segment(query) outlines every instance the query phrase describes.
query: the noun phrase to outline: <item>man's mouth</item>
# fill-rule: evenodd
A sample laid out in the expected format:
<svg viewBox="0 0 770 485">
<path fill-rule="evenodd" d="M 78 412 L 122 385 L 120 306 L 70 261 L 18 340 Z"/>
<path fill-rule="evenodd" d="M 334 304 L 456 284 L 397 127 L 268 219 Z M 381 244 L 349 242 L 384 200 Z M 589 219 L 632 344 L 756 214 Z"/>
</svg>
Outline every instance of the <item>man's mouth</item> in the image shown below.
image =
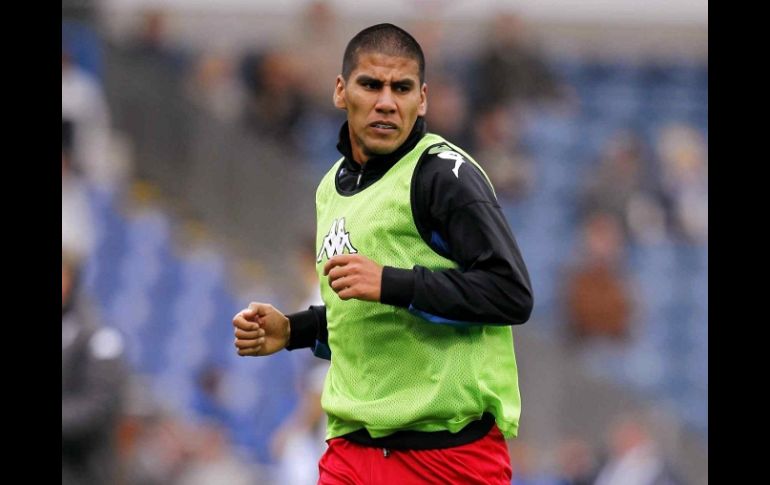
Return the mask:
<svg viewBox="0 0 770 485">
<path fill-rule="evenodd" d="M 370 123 L 369 127 L 370 126 L 374 128 L 381 129 L 397 129 L 397 126 L 393 123 L 385 121 L 375 121 L 377 122 Z"/>
</svg>

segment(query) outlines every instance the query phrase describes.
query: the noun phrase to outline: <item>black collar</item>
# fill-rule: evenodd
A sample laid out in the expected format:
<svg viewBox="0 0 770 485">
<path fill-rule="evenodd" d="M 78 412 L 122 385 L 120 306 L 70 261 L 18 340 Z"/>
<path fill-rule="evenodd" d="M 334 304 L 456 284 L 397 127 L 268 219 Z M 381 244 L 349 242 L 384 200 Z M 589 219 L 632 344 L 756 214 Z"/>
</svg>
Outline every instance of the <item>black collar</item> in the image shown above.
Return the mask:
<svg viewBox="0 0 770 485">
<path fill-rule="evenodd" d="M 384 155 L 376 155 L 370 158 L 365 164 L 367 173 L 385 172 L 407 153 L 412 150 L 427 131 L 427 126 L 424 117 L 418 117 L 410 134 L 401 146 L 392 153 Z M 338 151 L 346 158 L 343 164 L 349 171 L 357 172 L 361 170 L 361 165 L 355 161 L 353 157 L 347 120 L 342 126 L 339 133 L 339 140 L 337 146 Z"/>
</svg>

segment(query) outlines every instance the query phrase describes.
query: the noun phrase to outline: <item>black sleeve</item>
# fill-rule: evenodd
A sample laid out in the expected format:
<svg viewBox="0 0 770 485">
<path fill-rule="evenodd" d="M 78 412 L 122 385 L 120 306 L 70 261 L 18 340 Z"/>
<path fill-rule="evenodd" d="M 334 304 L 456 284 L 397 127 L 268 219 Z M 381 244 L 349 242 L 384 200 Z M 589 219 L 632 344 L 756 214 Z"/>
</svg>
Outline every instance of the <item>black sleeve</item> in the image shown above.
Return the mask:
<svg viewBox="0 0 770 485">
<path fill-rule="evenodd" d="M 516 241 L 486 178 L 471 162 L 464 160 L 455 173 L 456 160 L 429 154 L 417 168 L 412 189 L 412 206 L 416 224 L 423 239 L 440 254 L 458 263 L 459 269 L 435 271 L 416 265 L 411 270 L 386 267 L 383 272 L 381 302 L 408 308 L 419 312 L 427 319 L 499 324 L 521 324 L 528 320 L 532 310 L 533 302 L 530 279 Z"/>
<path fill-rule="evenodd" d="M 302 311 L 287 315 L 290 325 L 290 339 L 286 349 L 291 350 L 302 348 L 314 348 L 316 341 L 326 344 L 328 341 L 326 310 L 325 306 L 321 305 L 319 306 L 310 306 L 308 310 Z"/>
</svg>

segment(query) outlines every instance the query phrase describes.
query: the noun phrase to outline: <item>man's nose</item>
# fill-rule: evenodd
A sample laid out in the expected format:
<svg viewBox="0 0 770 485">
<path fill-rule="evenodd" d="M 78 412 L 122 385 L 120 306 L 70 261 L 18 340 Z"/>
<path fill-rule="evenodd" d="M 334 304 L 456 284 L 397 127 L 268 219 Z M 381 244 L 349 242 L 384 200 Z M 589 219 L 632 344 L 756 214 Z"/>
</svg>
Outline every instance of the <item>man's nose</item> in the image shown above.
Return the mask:
<svg viewBox="0 0 770 485">
<path fill-rule="evenodd" d="M 392 113 L 396 111 L 396 106 L 392 91 L 389 86 L 384 86 L 380 91 L 375 108 L 377 112 L 386 113 Z"/>
</svg>

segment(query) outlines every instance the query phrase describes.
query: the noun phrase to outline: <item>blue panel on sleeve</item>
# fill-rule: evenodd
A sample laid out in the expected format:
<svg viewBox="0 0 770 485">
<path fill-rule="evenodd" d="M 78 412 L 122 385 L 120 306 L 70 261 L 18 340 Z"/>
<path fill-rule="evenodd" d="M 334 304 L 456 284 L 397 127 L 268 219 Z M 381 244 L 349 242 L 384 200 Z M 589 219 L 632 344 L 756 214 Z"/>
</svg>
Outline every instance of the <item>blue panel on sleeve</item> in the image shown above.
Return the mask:
<svg viewBox="0 0 770 485">
<path fill-rule="evenodd" d="M 471 328 L 485 325 L 502 326 L 508 326 L 508 323 L 486 323 L 469 322 L 453 320 L 431 314 L 417 309 L 412 304 L 408 309 L 409 312 L 431 323 L 449 325 L 458 328 Z"/>
<path fill-rule="evenodd" d="M 443 317 L 438 316 L 416 309 L 414 306 L 410 305 L 409 312 L 431 323 L 449 325 L 456 327 L 466 328 L 471 327 L 483 325 L 479 323 L 473 323 L 447 319 Z"/>
<path fill-rule="evenodd" d="M 447 256 L 450 254 L 448 243 L 441 237 L 437 231 L 432 231 L 431 236 L 430 246 L 436 251 L 440 254 Z"/>
<path fill-rule="evenodd" d="M 331 360 L 331 351 L 327 344 L 320 342 L 317 339 L 313 348 L 313 354 L 317 357 L 327 360 Z"/>
</svg>

